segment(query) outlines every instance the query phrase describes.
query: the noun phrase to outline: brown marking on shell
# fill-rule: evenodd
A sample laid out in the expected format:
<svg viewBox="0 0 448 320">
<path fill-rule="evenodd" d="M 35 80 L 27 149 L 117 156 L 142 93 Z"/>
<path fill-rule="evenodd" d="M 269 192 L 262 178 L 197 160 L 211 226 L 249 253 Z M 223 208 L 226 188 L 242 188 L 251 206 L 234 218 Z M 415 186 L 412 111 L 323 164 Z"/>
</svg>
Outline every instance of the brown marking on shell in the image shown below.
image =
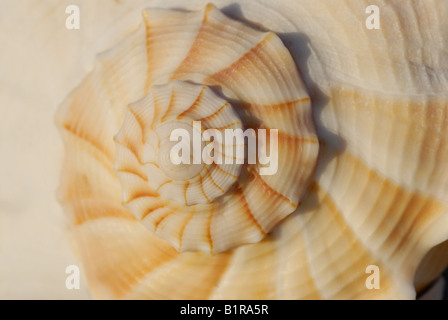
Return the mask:
<svg viewBox="0 0 448 320">
<path fill-rule="evenodd" d="M 156 232 L 159 226 L 166 218 L 174 213 L 174 211 L 170 210 L 168 211 L 157 220 L 153 223 L 154 227 L 154 232 Z"/>
<path fill-rule="evenodd" d="M 211 201 L 207 196 L 205 192 L 204 193 L 203 183 L 203 179 L 202 175 L 199 175 L 199 182 L 202 195 L 206 198 L 207 202 L 209 202 L 210 204 Z"/>
<path fill-rule="evenodd" d="M 203 86 L 200 92 L 191 106 L 187 109 L 181 113 L 177 116 L 177 119 L 180 119 L 186 116 L 197 108 L 200 104 L 203 93 L 206 87 L 204 86 Z"/>
<path fill-rule="evenodd" d="M 210 169 L 209 169 L 206 167 L 203 168 L 207 171 L 207 173 L 205 177 L 209 177 L 211 182 L 212 182 L 213 185 L 217 188 L 224 194 L 225 192 L 225 190 L 224 190 L 217 184 L 216 183 L 213 179 L 213 177 L 212 177 Z"/>
<path fill-rule="evenodd" d="M 93 148 L 96 152 L 93 152 L 93 156 L 100 162 L 103 163 L 105 168 L 108 168 L 111 173 L 113 173 L 112 165 L 113 161 L 112 161 L 104 150 L 93 141 L 89 139 L 90 138 L 84 136 L 75 129 L 72 129 L 70 125 L 65 125 L 64 123 L 63 128 L 63 129 L 66 133 L 71 135 L 76 138 L 81 140 L 84 143 Z"/>
<path fill-rule="evenodd" d="M 273 113 L 281 111 L 284 111 L 284 109 L 296 109 L 298 104 L 302 104 L 311 101 L 310 97 L 304 97 L 306 98 L 302 98 L 291 101 L 279 103 L 277 104 L 264 105 L 250 104 L 244 104 L 241 106 L 251 109 L 268 113 Z"/>
<path fill-rule="evenodd" d="M 155 191 L 157 191 L 157 192 L 165 185 L 172 182 L 171 178 L 170 180 L 167 180 L 161 184 L 159 186 Z"/>
<path fill-rule="evenodd" d="M 135 168 L 127 167 L 122 167 L 120 168 L 115 168 L 115 170 L 116 172 L 127 173 L 134 175 L 138 177 L 147 182 L 148 180 L 147 175 L 143 173 L 138 170 L 135 170 Z"/>
<path fill-rule="evenodd" d="M 203 35 L 207 33 L 208 26 L 207 13 L 212 9 L 205 7 L 202 23 L 197 35 L 192 45 L 190 50 L 185 58 L 182 62 L 173 73 L 170 80 L 178 79 L 182 79 L 184 74 L 189 72 L 190 68 L 190 65 L 194 65 L 199 63 L 201 59 L 202 53 L 201 47 L 199 43 L 206 41 L 206 36 Z"/>
<path fill-rule="evenodd" d="M 250 65 L 254 63 L 253 61 L 259 60 L 263 60 L 262 52 L 266 43 L 270 41 L 275 35 L 269 31 L 260 42 L 243 55 L 236 61 L 229 66 L 221 70 L 214 74 L 207 77 L 204 81 L 205 83 L 218 84 L 229 83 L 227 82 L 232 81 L 233 74 L 239 72 L 246 69 L 250 70 Z"/>
<path fill-rule="evenodd" d="M 204 117 L 200 119 L 197 120 L 200 121 L 207 123 L 210 120 L 219 115 L 221 111 L 223 111 L 225 108 L 230 106 L 231 105 L 227 102 L 220 107 L 212 114 L 208 116 Z"/>
<path fill-rule="evenodd" d="M 251 211 L 245 198 L 241 185 L 237 182 L 235 187 L 235 191 L 239 196 L 239 200 L 242 204 L 242 208 L 243 208 L 250 221 L 255 225 L 262 235 L 266 235 L 266 233 L 261 226 Z"/>
<path fill-rule="evenodd" d="M 71 212 L 73 212 L 74 222 L 75 225 L 80 225 L 88 221 L 104 218 L 118 218 L 131 220 L 135 221 L 135 216 L 129 211 L 125 209 L 118 203 L 109 203 L 106 201 L 101 201 L 90 199 L 78 199 L 71 202 L 70 205 Z"/>
<path fill-rule="evenodd" d="M 145 129 L 146 127 L 143 121 L 140 116 L 136 113 L 132 107 L 128 107 L 128 109 L 131 115 L 134 117 L 138 124 L 141 130 L 142 138 L 143 139 L 142 142 L 144 145 L 145 141 L 146 134 Z"/>
<path fill-rule="evenodd" d="M 144 162 L 143 165 L 152 165 L 156 167 L 156 168 L 160 168 L 160 166 L 155 162 Z"/>
<path fill-rule="evenodd" d="M 210 253 L 213 254 L 213 240 L 211 231 L 213 218 L 214 217 L 215 207 L 214 205 L 212 208 L 211 214 L 210 212 L 209 216 L 209 220 L 207 224 L 208 225 L 207 232 L 206 236 L 207 236 L 208 241 L 210 245 Z"/>
<path fill-rule="evenodd" d="M 187 196 L 187 191 L 190 184 L 190 181 L 186 181 L 185 185 L 184 186 L 184 197 L 185 205 L 189 206 L 188 205 Z"/>
<path fill-rule="evenodd" d="M 121 140 L 117 139 L 119 138 L 114 137 L 114 142 L 127 149 L 132 153 L 140 164 L 142 163 L 141 160 L 140 151 L 138 147 L 136 146 L 124 136 L 123 136 Z"/>
<path fill-rule="evenodd" d="M 171 94 L 168 106 L 165 112 L 160 121 L 164 123 L 169 115 L 169 114 L 175 103 L 175 99 L 176 101 L 174 86 L 173 87 L 171 91 Z"/>
<path fill-rule="evenodd" d="M 155 198 L 159 197 L 159 194 L 155 192 L 154 192 L 147 189 L 143 190 L 137 190 L 130 195 L 127 199 L 123 201 L 123 204 L 128 204 L 133 201 L 139 198 L 146 197 Z"/>
<path fill-rule="evenodd" d="M 76 233 L 83 231 L 84 237 L 76 235 L 82 249 L 81 255 L 85 262 L 83 266 L 88 274 L 88 280 L 96 295 L 100 294 L 109 298 L 118 298 L 122 297 L 129 292 L 148 274 L 170 261 L 178 257 L 177 253 L 174 248 L 166 244 L 161 243 L 151 244 L 151 237 L 144 236 L 140 230 L 134 232 L 138 233 L 137 239 L 123 229 L 119 232 L 105 233 L 98 231 L 105 231 L 97 224 L 92 224 L 96 220 L 79 226 L 80 230 Z M 126 243 L 126 247 L 114 247 L 113 242 L 117 235 L 122 236 L 121 240 Z M 100 261 L 93 262 L 92 258 L 93 257 L 103 256 L 105 251 L 110 253 Z M 129 221 L 128 225 L 133 226 L 134 221 Z M 87 256 L 90 253 L 94 255 L 88 259 Z M 124 225 L 126 220 L 121 220 Z"/>
<path fill-rule="evenodd" d="M 75 128 L 69 123 L 64 123 L 62 128 L 68 133 L 82 140 L 90 145 L 96 149 L 100 153 L 104 156 L 101 161 L 104 162 L 106 159 L 108 163 L 113 163 L 113 157 L 111 158 L 109 154 L 102 146 L 98 144 L 88 136 L 84 134 L 75 127 Z"/>
<path fill-rule="evenodd" d="M 154 113 L 153 120 L 150 126 L 150 129 L 153 130 L 154 130 L 156 123 L 156 119 L 158 118 L 160 110 L 160 103 L 154 95 L 153 95 Z"/>
<path fill-rule="evenodd" d="M 166 203 L 162 202 L 156 202 L 158 203 L 154 204 L 146 209 L 145 208 L 145 212 L 142 215 L 140 219 L 140 220 L 144 220 L 150 214 L 158 209 L 162 208 L 166 206 Z"/>
<path fill-rule="evenodd" d="M 238 177 L 238 176 L 231 173 L 221 168 L 221 166 L 213 162 L 210 167 L 209 171 L 217 170 L 222 173 L 231 177 L 232 178 L 237 179 Z"/>
<path fill-rule="evenodd" d="M 235 121 L 237 122 L 233 122 L 223 126 L 218 127 L 214 127 L 213 129 L 220 130 L 228 129 L 237 125 L 239 125 L 243 122 L 239 121 Z"/>
<path fill-rule="evenodd" d="M 181 228 L 180 227 L 179 236 L 179 250 L 182 250 L 182 241 L 185 229 L 190 221 L 191 221 L 195 214 L 195 211 L 194 206 L 193 208 L 189 214 L 189 215 L 185 220 Z"/>
</svg>

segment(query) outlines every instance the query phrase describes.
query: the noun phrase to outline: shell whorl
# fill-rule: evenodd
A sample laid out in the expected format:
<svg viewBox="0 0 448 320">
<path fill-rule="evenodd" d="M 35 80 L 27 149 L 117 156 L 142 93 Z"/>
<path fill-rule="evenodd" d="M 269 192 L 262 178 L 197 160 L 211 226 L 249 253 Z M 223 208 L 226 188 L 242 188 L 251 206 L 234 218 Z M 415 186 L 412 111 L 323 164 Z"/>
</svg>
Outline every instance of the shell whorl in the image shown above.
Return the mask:
<svg viewBox="0 0 448 320">
<path fill-rule="evenodd" d="M 215 141 L 211 146 L 216 146 L 215 150 L 221 150 L 220 157 L 221 161 L 215 161 L 210 157 L 203 160 L 202 155 L 205 144 L 202 138 L 203 129 L 219 131 L 220 135 L 225 129 L 242 130 L 242 122 L 229 103 L 216 95 L 206 86 L 196 85 L 181 81 L 174 81 L 166 85 L 158 85 L 151 88 L 150 92 L 146 97 L 130 106 L 121 130 L 115 139 L 117 146 L 116 169 L 121 177 L 125 191 L 123 200 L 126 204 L 135 200 L 132 196 L 137 190 L 132 191 L 133 187 L 132 181 L 128 184 L 126 178 L 129 172 L 133 176 L 137 176 L 148 182 L 151 192 L 156 192 L 165 199 L 186 207 L 198 204 L 207 204 L 212 203 L 214 199 L 225 194 L 233 184 L 237 181 L 244 159 L 236 159 L 236 155 L 225 141 Z M 196 138 L 201 158 L 193 159 L 195 155 L 193 151 L 189 153 L 185 162 L 178 163 L 173 161 L 170 157 L 171 152 L 178 143 L 176 139 L 171 139 L 171 135 L 179 129 L 188 133 L 188 141 L 181 141 L 189 151 L 193 144 L 192 138 Z M 223 152 L 228 149 L 232 151 L 231 155 Z M 194 127 L 194 120 L 202 126 Z M 231 161 L 224 162 L 228 156 Z M 179 206 L 172 210 L 179 210 Z M 130 155 L 133 160 L 128 160 Z"/>
<path fill-rule="evenodd" d="M 121 182 L 122 202 L 148 229 L 169 242 L 179 251 L 200 251 L 217 254 L 240 245 L 260 241 L 282 220 L 297 208 L 315 168 L 319 144 L 314 128 L 310 100 L 292 58 L 280 39 L 273 32 L 262 32 L 227 17 L 212 5 L 207 5 L 203 11 L 185 12 L 173 10 L 147 10 L 143 11 L 144 23 L 116 47 L 100 55 L 97 67 L 90 76 L 72 95 L 76 100 L 88 92 L 83 86 L 94 84 L 97 99 L 105 99 L 108 106 L 99 107 L 112 118 L 108 126 L 117 128 L 110 138 L 114 137 L 114 146 L 102 139 L 98 144 L 107 146 L 113 156 L 113 170 Z M 257 159 L 255 163 L 247 161 L 248 154 L 236 153 L 237 148 L 247 148 L 248 137 L 233 146 L 227 141 L 213 141 L 213 146 L 220 145 L 222 163 L 211 163 L 173 164 L 170 153 L 176 143 L 169 139 L 174 129 L 184 129 L 193 137 L 207 129 L 219 131 L 223 137 L 229 128 L 241 133 L 248 128 L 256 143 Z M 278 159 L 274 173 L 263 174 L 267 163 L 261 164 L 259 154 L 270 154 Z M 198 133 L 192 121 L 200 121 L 202 130 Z M 67 111 L 74 108 L 73 100 L 69 99 Z"/>
</svg>

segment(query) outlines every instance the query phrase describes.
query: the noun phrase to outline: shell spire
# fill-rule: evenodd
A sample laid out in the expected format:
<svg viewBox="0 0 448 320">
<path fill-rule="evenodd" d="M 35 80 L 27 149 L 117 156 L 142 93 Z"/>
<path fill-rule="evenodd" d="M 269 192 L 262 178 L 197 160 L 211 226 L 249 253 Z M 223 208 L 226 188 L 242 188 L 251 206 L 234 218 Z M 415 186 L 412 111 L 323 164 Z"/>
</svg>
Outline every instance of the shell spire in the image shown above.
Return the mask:
<svg viewBox="0 0 448 320">
<path fill-rule="evenodd" d="M 158 66 L 149 69 L 145 83 L 145 95 L 129 107 L 120 130 L 115 138 L 116 146 L 115 166 L 123 188 L 123 202 L 147 228 L 168 241 L 179 251 L 198 250 L 213 253 L 225 251 L 241 244 L 259 242 L 280 221 L 296 209 L 313 172 L 318 150 L 318 144 L 312 121 L 310 100 L 305 90 L 289 53 L 276 34 L 257 31 L 227 17 L 212 5 L 208 5 L 203 12 L 181 13 L 174 11 L 144 11 L 148 66 Z M 169 155 L 176 142 L 170 141 L 170 134 L 177 129 L 187 130 L 194 139 L 195 132 L 201 135 L 211 129 L 219 131 L 219 136 L 225 138 L 230 129 L 236 136 L 214 145 L 214 151 L 222 154 L 219 160 L 207 165 L 203 163 L 184 165 L 171 163 Z M 173 55 L 154 53 L 165 48 L 175 51 L 175 45 L 184 38 L 184 26 L 172 24 L 179 13 L 185 16 L 187 30 L 194 20 L 196 30 L 188 50 L 183 49 L 185 56 L 180 59 L 174 51 Z M 270 146 L 278 159 L 274 174 L 263 176 L 263 167 L 259 163 L 244 161 L 254 153 L 267 154 Z M 237 154 L 238 148 L 229 143 L 248 145 L 250 138 L 260 150 L 250 150 L 251 154 Z M 168 84 L 159 84 L 151 79 L 168 79 Z M 199 133 L 193 126 L 193 120 L 200 123 Z M 221 90 L 225 98 L 218 97 L 214 88 Z M 231 26 L 226 32 L 219 32 L 223 25 Z M 205 144 L 201 140 L 201 154 Z M 237 132 L 243 138 L 238 141 Z M 232 54 L 223 53 L 226 49 Z M 247 83 L 246 78 L 254 79 Z"/>
</svg>

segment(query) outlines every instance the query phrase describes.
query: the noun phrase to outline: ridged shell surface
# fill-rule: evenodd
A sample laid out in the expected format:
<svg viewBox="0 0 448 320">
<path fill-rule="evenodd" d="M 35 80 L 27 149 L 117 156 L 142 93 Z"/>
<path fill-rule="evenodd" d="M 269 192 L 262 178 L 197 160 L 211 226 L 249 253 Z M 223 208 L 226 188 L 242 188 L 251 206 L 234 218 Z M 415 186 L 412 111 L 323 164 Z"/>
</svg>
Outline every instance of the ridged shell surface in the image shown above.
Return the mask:
<svg viewBox="0 0 448 320">
<path fill-rule="evenodd" d="M 228 17 L 211 4 L 200 11 L 144 9 L 142 22 L 115 47 L 99 55 L 93 70 L 69 96 L 58 111 L 57 122 L 64 139 L 66 154 L 59 193 L 60 200 L 73 221 L 73 232 L 94 298 L 218 299 L 415 298 L 414 284 L 419 290 L 446 266 L 448 227 L 448 136 L 447 61 L 442 54 L 447 46 L 448 27 L 441 22 L 433 29 L 432 18 L 448 9 L 442 3 L 382 3 L 382 23 L 391 26 L 367 35 L 357 18 L 343 27 L 329 15 L 319 24 L 319 12 L 334 12 L 336 16 L 351 16 L 355 10 L 365 10 L 367 2 L 302 1 L 299 12 L 304 12 L 297 28 L 304 34 L 288 47 L 294 54 L 295 62 L 279 36 L 272 32 L 261 32 L 260 27 L 282 33 L 275 23 L 259 19 L 276 13 L 275 9 L 258 15 L 256 9 L 247 19 L 257 22 L 257 27 Z M 202 120 L 205 128 L 278 129 L 278 172 L 273 175 L 260 175 L 258 165 L 210 165 L 188 166 L 179 172 L 164 161 L 168 132 L 179 125 L 189 129 L 193 120 Z M 374 291 L 366 288 L 366 267 L 376 265 L 381 272 L 381 288 Z M 404 27 L 420 16 L 418 31 Z M 410 39 L 414 33 L 419 33 L 420 46 Z M 355 28 L 372 42 L 365 40 L 349 27 Z M 432 247 L 417 273 L 416 268 Z M 286 44 L 292 35 L 281 35 Z M 327 31 L 335 30 L 332 38 Z"/>
<path fill-rule="evenodd" d="M 314 171 L 318 150 L 318 141 L 314 129 L 310 101 L 290 54 L 276 34 L 257 31 L 227 17 L 211 4 L 202 11 L 189 13 L 172 10 L 146 10 L 143 14 L 145 22 L 121 44 L 99 57 L 100 67 L 71 95 L 58 115 L 64 134 L 70 134 L 76 144 L 90 142 L 99 147 L 101 155 L 115 162 L 115 170 L 121 181 L 123 203 L 149 229 L 172 243 L 179 250 L 199 250 L 211 253 L 221 252 L 242 244 L 258 242 L 280 221 L 296 209 Z M 229 138 L 220 143 L 221 160 L 210 163 L 173 164 L 168 155 L 176 143 L 170 140 L 171 133 L 177 129 L 187 130 L 193 140 L 195 134 L 203 135 L 202 129 L 195 129 L 193 121 L 199 121 L 201 128 L 217 130 L 224 136 L 227 129 L 242 132 L 246 127 L 258 143 L 256 151 L 266 154 L 271 145 L 278 162 L 274 171 L 267 176 L 259 162 L 244 161 L 244 137 L 233 147 Z M 115 136 L 115 152 L 102 150 L 105 138 Z M 97 108 L 104 117 L 91 119 L 97 124 L 77 120 L 83 117 L 95 116 L 91 108 Z M 230 103 L 212 91 L 212 86 L 220 88 L 227 99 L 232 99 L 239 116 Z M 95 94 L 93 102 L 86 97 L 87 90 Z M 112 129 L 115 123 L 122 123 L 121 129 Z M 102 91 L 105 102 L 96 100 Z M 263 130 L 264 139 L 260 139 L 259 130 Z M 70 184 L 63 184 L 62 191 L 67 187 L 72 188 Z M 203 84 L 196 85 L 179 79 Z M 101 121 L 115 121 L 109 125 Z M 270 133 L 275 128 L 275 139 Z"/>
</svg>

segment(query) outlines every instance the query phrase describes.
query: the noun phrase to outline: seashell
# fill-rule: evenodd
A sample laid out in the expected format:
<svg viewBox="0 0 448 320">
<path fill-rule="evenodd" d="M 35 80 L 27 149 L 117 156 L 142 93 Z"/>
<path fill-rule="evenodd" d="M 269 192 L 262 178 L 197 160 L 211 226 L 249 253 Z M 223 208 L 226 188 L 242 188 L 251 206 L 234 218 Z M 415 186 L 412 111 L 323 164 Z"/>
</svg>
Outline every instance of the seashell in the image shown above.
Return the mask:
<svg viewBox="0 0 448 320">
<path fill-rule="evenodd" d="M 275 33 L 261 31 L 246 23 L 232 19 L 210 4 L 200 11 L 185 11 L 170 9 L 144 9 L 142 23 L 114 48 L 100 54 L 93 70 L 67 98 L 58 111 L 56 120 L 64 140 L 66 154 L 58 198 L 73 221 L 73 233 L 93 296 L 99 298 L 218 299 L 411 298 L 446 267 L 448 228 L 448 124 L 447 97 L 442 89 L 446 79 L 445 62 L 429 67 L 437 60 L 426 59 L 423 66 L 414 61 L 415 55 L 397 47 L 373 57 L 371 63 L 349 57 L 363 51 L 355 45 L 353 54 L 338 45 L 330 48 L 320 32 L 314 32 L 304 23 L 303 28 L 313 39 L 312 53 L 307 63 L 295 58 L 302 72 L 301 78 L 291 54 Z M 201 120 L 205 127 L 220 131 L 226 128 L 278 129 L 278 173 L 262 176 L 260 164 L 198 164 L 174 166 L 166 158 L 173 145 L 168 138 L 173 129 L 181 127 L 193 133 L 193 120 Z M 381 288 L 372 290 L 366 287 L 366 268 L 373 265 L 381 271 Z M 385 34 L 385 41 L 399 37 Z"/>
<path fill-rule="evenodd" d="M 246 243 L 259 242 L 280 221 L 296 209 L 313 173 L 318 151 L 318 142 L 313 125 L 310 101 L 290 54 L 275 34 L 258 31 L 228 18 L 211 4 L 202 11 L 189 13 L 161 10 L 143 11 L 145 22 L 122 44 L 99 57 L 100 68 L 67 99 L 58 116 L 58 122 L 63 129 L 63 134 L 82 141 L 94 141 L 93 145 L 100 145 L 105 136 L 115 136 L 115 157 L 110 159 L 121 182 L 123 203 L 147 228 L 168 241 L 178 250 L 198 250 L 210 253 L 218 253 Z M 170 140 L 170 134 L 175 129 L 184 128 L 194 136 L 193 121 L 200 121 L 204 129 L 224 130 L 231 129 L 243 131 L 243 123 L 231 104 L 213 93 L 211 86 L 219 86 L 226 97 L 236 102 L 240 110 L 244 108 L 245 125 L 265 130 L 276 129 L 279 163 L 275 174 L 263 176 L 261 162 L 241 166 L 245 162 L 228 143 L 222 145 L 224 163 L 173 164 L 168 155 L 176 143 Z M 90 112 L 93 103 L 105 117 L 111 107 L 119 111 L 114 123 L 123 123 L 120 130 L 111 128 L 111 132 L 96 134 L 104 125 L 96 119 L 96 126 L 77 120 L 85 116 L 83 112 Z M 85 90 L 108 92 L 122 90 L 127 102 L 143 97 L 128 108 L 123 120 L 122 97 L 117 97 L 117 106 L 100 105 L 98 101 L 85 100 Z M 176 52 L 175 45 L 186 38 L 183 24 L 173 24 L 172 20 L 185 21 L 197 36 L 189 38 L 189 51 Z M 134 71 L 127 62 L 116 59 L 126 52 L 130 55 L 137 42 L 146 41 L 146 51 L 140 47 L 130 59 L 135 60 Z M 143 67 L 149 70 L 145 77 L 135 75 Z M 226 42 L 229 53 L 223 52 L 219 42 Z M 168 48 L 170 54 L 157 53 Z M 206 49 L 208 60 L 201 57 Z M 230 31 L 220 33 L 225 25 Z M 184 80 L 194 81 L 203 85 L 192 84 Z M 63 190 L 63 199 L 67 198 L 67 191 Z M 268 149 L 266 143 L 257 147 Z M 120 86 L 126 82 L 127 89 Z M 255 79 L 247 83 L 246 78 Z"/>
<path fill-rule="evenodd" d="M 168 241 L 180 251 L 199 250 L 210 253 L 224 251 L 240 244 L 258 242 L 281 220 L 297 208 L 298 202 L 313 171 L 318 149 L 318 142 L 313 128 L 308 97 L 298 98 L 291 103 L 295 107 L 283 106 L 281 101 L 274 104 L 279 118 L 285 117 L 296 118 L 298 123 L 285 123 L 280 134 L 280 140 L 276 146 L 282 154 L 282 165 L 286 162 L 301 164 L 298 166 L 284 166 L 269 178 L 261 173 L 260 163 L 255 162 L 242 169 L 244 150 L 238 154 L 227 140 L 219 142 L 221 157 L 205 165 L 203 161 L 187 164 L 175 164 L 169 159 L 170 151 L 178 143 L 170 140 L 170 134 L 175 130 L 181 128 L 190 132 L 190 137 L 194 137 L 194 131 L 201 135 L 201 129 L 196 130 L 192 121 L 198 121 L 206 130 L 217 130 L 222 138 L 228 129 L 238 130 L 242 133 L 242 121 L 233 109 L 230 103 L 219 97 L 206 85 L 200 86 L 177 80 L 165 85 L 154 85 L 144 98 L 129 107 L 121 129 L 115 139 L 116 145 L 115 168 L 120 179 L 123 191 L 122 203 L 149 229 Z M 270 117 L 271 112 L 264 112 L 271 104 L 263 104 L 263 95 L 254 96 L 261 102 L 250 107 L 257 110 L 257 119 L 261 126 L 269 126 L 275 123 Z M 291 60 L 267 61 L 272 64 L 274 70 L 281 71 L 281 67 L 291 65 Z M 284 85 L 289 79 L 279 72 L 278 78 L 279 86 Z M 221 83 L 232 81 L 231 77 L 221 77 Z M 229 37 L 229 41 L 236 42 L 232 47 L 237 47 L 238 39 Z M 263 144 L 258 144 L 258 148 L 266 148 L 266 136 Z M 223 19 L 223 15 L 216 10 L 216 18 Z M 214 24 L 213 15 L 206 15 Z M 249 95 L 241 85 L 240 90 Z M 310 125 L 300 127 L 300 122 Z M 245 142 L 242 134 L 240 144 Z M 278 51 L 287 51 L 283 46 Z M 266 198 L 266 192 L 272 196 Z M 251 71 L 245 71 L 249 76 Z"/>
</svg>

